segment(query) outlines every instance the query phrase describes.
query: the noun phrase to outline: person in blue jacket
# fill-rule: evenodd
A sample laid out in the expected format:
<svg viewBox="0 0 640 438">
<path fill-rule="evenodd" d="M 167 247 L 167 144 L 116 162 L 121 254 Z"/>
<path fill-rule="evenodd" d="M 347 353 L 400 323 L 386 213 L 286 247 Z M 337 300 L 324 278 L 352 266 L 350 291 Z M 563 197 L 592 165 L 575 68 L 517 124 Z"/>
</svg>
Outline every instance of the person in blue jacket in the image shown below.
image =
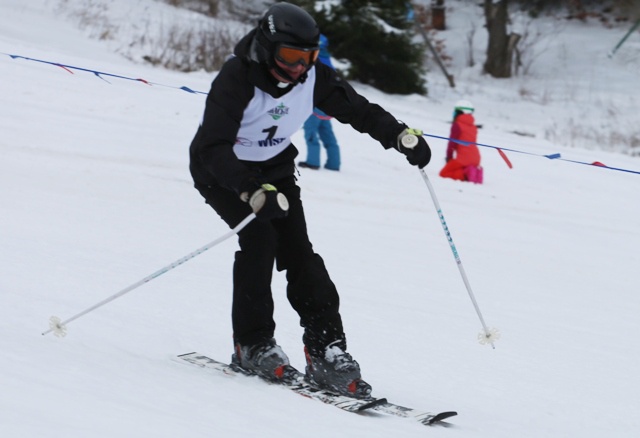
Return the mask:
<svg viewBox="0 0 640 438">
<path fill-rule="evenodd" d="M 316 170 L 320 168 L 320 141 L 327 152 L 327 160 L 324 167 L 327 169 L 337 171 L 340 169 L 340 149 L 333 131 L 331 123 L 331 117 L 319 109 L 314 107 L 313 113 L 305 122 L 303 126 L 305 139 L 307 146 L 307 159 L 298 163 L 300 167 L 308 168 Z M 319 44 L 320 49 L 318 59 L 319 61 L 335 70 L 330 58 L 328 47 L 328 38 L 324 35 L 320 33 Z"/>
</svg>

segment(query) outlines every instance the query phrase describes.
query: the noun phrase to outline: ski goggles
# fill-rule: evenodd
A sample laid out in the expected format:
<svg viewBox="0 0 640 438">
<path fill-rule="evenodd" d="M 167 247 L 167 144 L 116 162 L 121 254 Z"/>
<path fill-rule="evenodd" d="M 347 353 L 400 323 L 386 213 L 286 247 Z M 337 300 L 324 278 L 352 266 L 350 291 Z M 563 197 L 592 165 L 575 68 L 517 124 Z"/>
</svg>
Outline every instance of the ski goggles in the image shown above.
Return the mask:
<svg viewBox="0 0 640 438">
<path fill-rule="evenodd" d="M 305 67 L 309 67 L 314 64 L 318 57 L 319 53 L 318 47 L 308 48 L 303 48 L 280 44 L 277 48 L 275 54 L 275 59 L 290 67 L 294 67 L 299 64 L 303 65 Z"/>
</svg>

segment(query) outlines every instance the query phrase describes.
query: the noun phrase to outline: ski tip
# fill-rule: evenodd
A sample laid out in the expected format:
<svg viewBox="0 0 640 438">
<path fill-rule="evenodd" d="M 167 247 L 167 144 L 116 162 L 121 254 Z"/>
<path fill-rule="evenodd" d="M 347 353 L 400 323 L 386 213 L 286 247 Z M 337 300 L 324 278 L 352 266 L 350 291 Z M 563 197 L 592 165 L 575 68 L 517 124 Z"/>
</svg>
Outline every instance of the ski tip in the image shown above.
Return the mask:
<svg viewBox="0 0 640 438">
<path fill-rule="evenodd" d="M 180 354 L 176 356 L 180 358 L 181 358 L 190 356 L 198 353 L 195 352 L 191 352 L 191 353 Z"/>
<path fill-rule="evenodd" d="M 446 411 L 437 414 L 428 421 L 428 424 L 432 424 L 440 422 L 448 418 L 458 415 L 459 414 L 455 411 Z"/>
</svg>

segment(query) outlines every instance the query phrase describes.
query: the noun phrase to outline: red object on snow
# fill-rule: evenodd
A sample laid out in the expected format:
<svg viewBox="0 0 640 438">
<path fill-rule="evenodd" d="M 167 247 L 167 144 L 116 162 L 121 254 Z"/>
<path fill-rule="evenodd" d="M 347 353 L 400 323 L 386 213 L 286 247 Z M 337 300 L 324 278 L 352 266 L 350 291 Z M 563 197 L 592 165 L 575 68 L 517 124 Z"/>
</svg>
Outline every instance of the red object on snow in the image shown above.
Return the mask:
<svg viewBox="0 0 640 438">
<path fill-rule="evenodd" d="M 501 149 L 497 148 L 497 150 L 498 152 L 505 162 L 510 169 L 514 167 L 506 155 Z"/>
</svg>

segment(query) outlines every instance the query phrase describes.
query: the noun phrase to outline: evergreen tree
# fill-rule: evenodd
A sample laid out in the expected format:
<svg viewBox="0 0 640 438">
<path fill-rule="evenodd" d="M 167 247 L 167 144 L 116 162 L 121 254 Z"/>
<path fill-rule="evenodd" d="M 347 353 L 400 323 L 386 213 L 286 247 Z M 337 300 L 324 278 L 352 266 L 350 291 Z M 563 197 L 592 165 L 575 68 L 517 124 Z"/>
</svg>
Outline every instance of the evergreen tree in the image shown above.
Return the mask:
<svg viewBox="0 0 640 438">
<path fill-rule="evenodd" d="M 413 22 L 407 19 L 411 2 L 404 0 L 343 0 L 339 2 L 322 2 L 322 8 L 316 9 L 314 0 L 293 1 L 310 12 L 318 23 L 322 32 L 329 38 L 331 55 L 336 58 L 349 60 L 350 67 L 346 74 L 347 78 L 367 84 L 387 93 L 406 94 L 415 93 L 426 94 L 423 63 L 424 49 L 421 44 L 413 43 Z"/>
</svg>

